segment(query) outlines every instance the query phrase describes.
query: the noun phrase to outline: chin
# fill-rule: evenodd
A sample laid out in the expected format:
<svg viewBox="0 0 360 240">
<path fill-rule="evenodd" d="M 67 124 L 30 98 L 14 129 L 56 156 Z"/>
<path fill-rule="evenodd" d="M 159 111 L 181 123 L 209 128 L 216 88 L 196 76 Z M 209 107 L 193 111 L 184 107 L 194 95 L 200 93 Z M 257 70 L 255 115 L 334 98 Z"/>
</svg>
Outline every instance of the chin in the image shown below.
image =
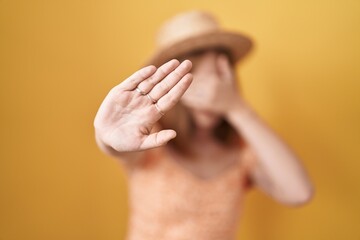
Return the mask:
<svg viewBox="0 0 360 240">
<path fill-rule="evenodd" d="M 220 117 L 213 114 L 206 113 L 203 113 L 199 114 L 195 114 L 194 117 L 195 122 L 198 127 L 202 129 L 209 129 L 209 130 L 213 129 L 219 124 L 221 119 Z"/>
<path fill-rule="evenodd" d="M 220 116 L 211 112 L 205 111 L 199 111 L 199 110 L 193 112 L 193 116 L 196 126 L 202 129 L 213 129 L 219 124 L 221 120 Z"/>
</svg>

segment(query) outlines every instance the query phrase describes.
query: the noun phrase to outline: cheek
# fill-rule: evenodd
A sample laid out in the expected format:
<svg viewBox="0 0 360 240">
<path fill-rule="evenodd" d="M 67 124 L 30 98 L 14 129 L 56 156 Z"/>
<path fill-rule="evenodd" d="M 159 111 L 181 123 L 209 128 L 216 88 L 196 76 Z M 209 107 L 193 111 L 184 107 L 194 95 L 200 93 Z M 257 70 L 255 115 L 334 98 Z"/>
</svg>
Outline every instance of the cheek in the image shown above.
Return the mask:
<svg viewBox="0 0 360 240">
<path fill-rule="evenodd" d="M 194 90 L 202 90 L 205 88 L 211 88 L 215 86 L 219 83 L 220 79 L 220 78 L 217 74 L 208 72 L 207 73 L 195 74 L 193 74 L 193 81 L 191 87 Z"/>
<path fill-rule="evenodd" d="M 193 97 L 197 97 L 204 87 L 205 84 L 204 84 L 202 79 L 194 76 L 194 80 L 192 82 L 190 86 L 187 90 L 184 95 L 184 97 L 193 98 Z"/>
</svg>

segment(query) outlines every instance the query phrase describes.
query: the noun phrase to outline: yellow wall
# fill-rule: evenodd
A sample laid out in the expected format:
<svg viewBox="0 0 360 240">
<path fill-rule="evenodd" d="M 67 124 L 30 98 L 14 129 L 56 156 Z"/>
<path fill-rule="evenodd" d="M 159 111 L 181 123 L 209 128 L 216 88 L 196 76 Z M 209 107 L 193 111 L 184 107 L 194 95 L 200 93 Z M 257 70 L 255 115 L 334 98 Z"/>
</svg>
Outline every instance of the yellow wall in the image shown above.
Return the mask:
<svg viewBox="0 0 360 240">
<path fill-rule="evenodd" d="M 124 238 L 128 213 L 126 179 L 118 164 L 101 153 L 94 144 L 92 122 L 98 106 L 109 89 L 134 71 L 152 51 L 152 35 L 162 21 L 180 11 L 196 8 L 209 10 L 217 14 L 225 27 L 244 31 L 255 38 L 257 48 L 239 70 L 244 95 L 259 113 L 282 135 L 304 160 L 317 188 L 316 197 L 310 205 L 297 209 L 280 206 L 257 191 L 252 191 L 247 198 L 242 227 L 238 234 L 239 239 L 261 240 L 266 239 L 360 239 L 360 211 L 360 123 L 360 0 L 333 1 L 289 1 L 285 0 L 269 1 L 212 1 L 198 0 L 164 1 L 66 0 L 62 1 L 0 0 L 0 104 L 1 108 L 0 129 L 0 240 L 27 239 L 75 240 L 120 239 Z"/>
</svg>

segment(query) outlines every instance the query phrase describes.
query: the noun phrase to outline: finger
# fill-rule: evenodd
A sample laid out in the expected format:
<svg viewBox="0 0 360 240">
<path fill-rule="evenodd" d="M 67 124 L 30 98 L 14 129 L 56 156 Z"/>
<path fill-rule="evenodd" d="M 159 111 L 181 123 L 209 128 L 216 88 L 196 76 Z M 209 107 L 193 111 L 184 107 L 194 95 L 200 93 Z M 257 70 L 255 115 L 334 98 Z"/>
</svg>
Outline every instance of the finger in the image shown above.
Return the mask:
<svg viewBox="0 0 360 240">
<path fill-rule="evenodd" d="M 176 137 L 176 132 L 173 130 L 162 130 L 159 132 L 150 134 L 144 141 L 142 145 L 141 144 L 141 149 L 144 150 L 161 146 L 165 145 L 167 142 Z"/>
<path fill-rule="evenodd" d="M 152 88 L 159 82 L 162 80 L 170 73 L 180 65 L 180 63 L 178 60 L 174 59 L 172 59 L 158 68 L 156 72 L 145 80 L 141 82 L 138 86 L 144 93 L 149 93 Z"/>
<path fill-rule="evenodd" d="M 230 63 L 229 58 L 224 54 L 220 54 L 217 59 L 217 66 L 218 72 L 221 78 L 222 79 L 226 81 L 231 81 L 233 78 L 233 72 L 232 67 Z"/>
<path fill-rule="evenodd" d="M 161 111 L 165 112 L 171 109 L 180 99 L 189 87 L 193 79 L 192 73 L 188 73 L 166 94 L 161 98 L 158 100 L 157 105 L 161 110 Z"/>
<path fill-rule="evenodd" d="M 172 89 L 191 69 L 192 65 L 191 61 L 187 60 L 185 60 L 173 71 L 169 74 L 167 75 L 165 79 L 157 84 L 149 93 L 153 99 L 158 100 Z"/>
<path fill-rule="evenodd" d="M 124 90 L 134 90 L 139 84 L 140 83 L 152 75 L 156 71 L 156 67 L 151 65 L 146 67 L 145 67 L 137 71 L 117 86 L 121 86 Z"/>
</svg>

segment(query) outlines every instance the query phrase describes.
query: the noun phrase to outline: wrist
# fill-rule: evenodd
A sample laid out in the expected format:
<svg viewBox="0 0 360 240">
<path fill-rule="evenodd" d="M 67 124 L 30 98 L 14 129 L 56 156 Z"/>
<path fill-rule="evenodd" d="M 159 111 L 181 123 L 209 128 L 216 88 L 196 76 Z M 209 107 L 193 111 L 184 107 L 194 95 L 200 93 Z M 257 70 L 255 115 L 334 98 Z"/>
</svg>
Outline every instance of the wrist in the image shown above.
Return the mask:
<svg viewBox="0 0 360 240">
<path fill-rule="evenodd" d="M 102 151 L 106 154 L 112 156 L 116 156 L 119 152 L 118 153 L 115 149 L 108 145 L 104 143 L 104 142 L 96 132 L 95 134 L 95 138 L 97 145 L 101 151 Z"/>
<path fill-rule="evenodd" d="M 234 124 L 237 125 L 241 124 L 245 121 L 250 117 L 251 118 L 253 111 L 246 101 L 242 100 L 244 99 L 239 98 L 233 105 L 226 114 L 226 118 L 229 122 Z"/>
<path fill-rule="evenodd" d="M 230 107 L 227 110 L 225 114 L 227 116 L 231 116 L 235 114 L 240 114 L 248 109 L 249 107 L 245 100 L 240 96 L 237 96 L 232 102 Z"/>
</svg>

